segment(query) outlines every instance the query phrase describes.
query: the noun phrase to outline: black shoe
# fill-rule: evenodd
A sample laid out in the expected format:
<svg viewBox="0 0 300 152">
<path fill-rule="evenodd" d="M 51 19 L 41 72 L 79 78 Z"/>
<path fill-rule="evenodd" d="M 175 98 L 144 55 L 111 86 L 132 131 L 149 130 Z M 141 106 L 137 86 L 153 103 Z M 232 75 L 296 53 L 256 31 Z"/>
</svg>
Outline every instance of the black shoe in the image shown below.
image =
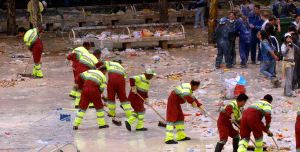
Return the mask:
<svg viewBox="0 0 300 152">
<path fill-rule="evenodd" d="M 78 130 L 78 126 L 73 126 L 73 130 Z"/>
<path fill-rule="evenodd" d="M 256 64 L 256 61 L 252 61 L 251 64 Z"/>
<path fill-rule="evenodd" d="M 89 108 L 96 108 L 93 106 L 89 106 Z"/>
<path fill-rule="evenodd" d="M 129 131 L 131 131 L 131 126 L 128 121 L 125 121 L 126 129 Z"/>
<path fill-rule="evenodd" d="M 234 68 L 232 65 L 230 66 L 226 66 L 226 68 L 230 69 Z"/>
<path fill-rule="evenodd" d="M 224 144 L 218 142 L 215 148 L 215 152 L 221 152 L 223 150 Z"/>
<path fill-rule="evenodd" d="M 184 141 L 191 140 L 191 138 L 190 137 L 186 137 L 184 138 L 176 141 Z"/>
<path fill-rule="evenodd" d="M 233 138 L 233 143 L 232 141 L 233 148 L 233 152 L 237 152 L 239 145 L 239 140 L 241 139 L 237 138 Z"/>
<path fill-rule="evenodd" d="M 168 144 L 178 144 L 178 142 L 173 140 L 169 140 L 164 143 Z"/>
<path fill-rule="evenodd" d="M 247 65 L 241 65 L 241 68 L 247 68 Z"/>
<path fill-rule="evenodd" d="M 216 69 L 220 69 L 222 67 L 219 66 L 215 66 Z"/>
<path fill-rule="evenodd" d="M 109 128 L 109 125 L 105 125 L 103 126 L 99 126 L 99 129 L 108 128 Z"/>
<path fill-rule="evenodd" d="M 75 109 L 78 109 L 80 107 L 77 105 L 76 104 Z"/>
<path fill-rule="evenodd" d="M 136 129 L 136 131 L 147 131 L 149 129 L 145 128 L 139 128 L 141 129 Z"/>
<path fill-rule="evenodd" d="M 74 99 L 77 97 L 73 95 L 70 95 L 68 96 Z"/>
<path fill-rule="evenodd" d="M 43 76 L 33 76 L 34 79 L 39 79 L 43 78 Z"/>
</svg>

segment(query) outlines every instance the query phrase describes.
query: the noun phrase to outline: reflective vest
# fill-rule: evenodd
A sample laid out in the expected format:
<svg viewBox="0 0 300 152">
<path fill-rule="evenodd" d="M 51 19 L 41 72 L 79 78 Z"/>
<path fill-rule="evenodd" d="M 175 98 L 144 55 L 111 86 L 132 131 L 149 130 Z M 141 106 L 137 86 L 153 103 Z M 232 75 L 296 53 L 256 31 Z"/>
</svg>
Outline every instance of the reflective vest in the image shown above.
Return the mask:
<svg viewBox="0 0 300 152">
<path fill-rule="evenodd" d="M 86 71 L 80 74 L 81 78 L 85 80 L 89 80 L 94 82 L 99 85 L 101 91 L 104 91 L 105 87 L 106 89 L 107 84 L 107 80 L 105 76 L 101 71 L 97 70 L 89 70 L 87 71 Z"/>
<path fill-rule="evenodd" d="M 80 47 L 78 47 L 73 50 L 72 53 L 74 53 L 79 56 L 85 53 L 89 53 L 89 51 L 85 48 L 82 46 Z"/>
<path fill-rule="evenodd" d="M 95 64 L 99 63 L 98 62 L 98 59 L 92 54 L 88 53 L 84 53 L 80 55 L 78 52 L 77 57 L 78 59 L 80 63 L 81 63 L 87 66 L 91 69 L 95 69 Z"/>
<path fill-rule="evenodd" d="M 221 111 L 224 112 L 225 112 L 225 110 L 227 106 L 231 106 L 233 110 L 233 113 L 235 120 L 240 120 L 241 115 L 241 111 L 237 104 L 237 102 L 238 101 L 234 100 L 228 103 L 228 104 L 223 107 Z"/>
<path fill-rule="evenodd" d="M 135 83 L 137 90 L 144 92 L 148 92 L 150 88 L 150 81 L 147 79 L 146 78 L 144 74 L 142 75 L 141 75 L 130 77 L 133 78 L 135 81 Z"/>
<path fill-rule="evenodd" d="M 35 15 L 34 14 L 34 9 L 33 0 L 30 0 L 27 5 L 27 13 L 28 11 L 30 15 L 29 17 L 29 21 L 32 23 L 37 21 L 37 19 Z M 41 20 L 42 19 L 42 15 L 41 13 L 43 12 L 44 8 L 43 4 L 40 2 L 39 3 L 39 10 L 38 15 L 41 16 Z"/>
<path fill-rule="evenodd" d="M 25 39 L 23 39 L 26 45 L 26 46 L 30 47 L 35 43 L 38 38 L 39 37 L 37 28 L 34 28 L 29 30 L 25 33 L 24 38 Z"/>
<path fill-rule="evenodd" d="M 120 74 L 124 76 L 126 76 L 125 70 L 122 66 L 122 65 L 117 62 L 107 61 L 105 61 L 104 64 L 107 69 L 108 72 L 111 73 L 116 73 Z"/>
<path fill-rule="evenodd" d="M 271 113 L 272 109 L 272 105 L 268 102 L 264 100 L 259 100 L 261 101 L 258 101 L 251 105 L 250 108 L 254 108 L 260 111 L 261 113 L 262 111 L 263 116 L 267 113 Z"/>
<path fill-rule="evenodd" d="M 192 96 L 193 92 L 191 88 L 191 84 L 189 83 L 184 83 L 176 87 L 174 91 L 176 91 L 174 92 L 182 98 L 185 96 Z"/>
</svg>

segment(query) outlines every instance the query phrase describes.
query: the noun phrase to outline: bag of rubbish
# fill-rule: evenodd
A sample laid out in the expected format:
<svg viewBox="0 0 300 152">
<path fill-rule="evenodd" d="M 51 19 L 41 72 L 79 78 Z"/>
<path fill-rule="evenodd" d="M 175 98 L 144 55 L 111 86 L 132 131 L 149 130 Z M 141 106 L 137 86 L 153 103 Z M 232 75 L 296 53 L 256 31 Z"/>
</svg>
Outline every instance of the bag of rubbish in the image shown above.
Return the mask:
<svg viewBox="0 0 300 152">
<path fill-rule="evenodd" d="M 240 75 L 241 76 L 237 76 L 236 79 L 237 83 L 234 90 L 234 95 L 236 99 L 241 93 L 246 93 L 246 89 L 245 86 L 247 82 L 245 78 L 244 77 Z"/>
<path fill-rule="evenodd" d="M 232 79 L 225 79 L 225 83 L 224 98 L 227 99 L 233 99 L 235 97 L 234 94 L 235 87 L 237 83 L 236 79 L 234 78 L 230 78 Z"/>
</svg>

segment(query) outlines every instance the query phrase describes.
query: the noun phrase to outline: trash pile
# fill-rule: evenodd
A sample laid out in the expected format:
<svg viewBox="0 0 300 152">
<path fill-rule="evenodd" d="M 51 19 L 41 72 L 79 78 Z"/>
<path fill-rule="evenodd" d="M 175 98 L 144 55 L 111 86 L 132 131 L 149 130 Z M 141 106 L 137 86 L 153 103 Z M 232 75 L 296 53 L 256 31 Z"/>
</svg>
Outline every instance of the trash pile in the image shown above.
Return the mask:
<svg viewBox="0 0 300 152">
<path fill-rule="evenodd" d="M 12 79 L 10 80 L 0 80 L 0 87 L 2 88 L 6 88 L 15 86 L 17 83 L 17 81 Z"/>
</svg>

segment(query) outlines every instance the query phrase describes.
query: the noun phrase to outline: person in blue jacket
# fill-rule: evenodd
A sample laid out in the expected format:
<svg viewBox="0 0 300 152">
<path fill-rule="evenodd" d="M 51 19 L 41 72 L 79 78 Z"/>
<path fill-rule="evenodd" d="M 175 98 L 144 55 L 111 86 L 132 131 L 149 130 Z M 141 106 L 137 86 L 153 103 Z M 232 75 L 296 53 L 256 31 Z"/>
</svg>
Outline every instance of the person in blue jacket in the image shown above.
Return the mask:
<svg viewBox="0 0 300 152">
<path fill-rule="evenodd" d="M 272 10 L 273 14 L 277 17 L 275 18 L 280 18 L 289 17 L 289 14 L 288 5 L 285 0 L 277 0 L 279 1 L 275 1 L 273 5 Z"/>
<path fill-rule="evenodd" d="M 225 17 L 224 17 L 219 20 L 219 24 L 216 29 L 214 36 L 215 39 L 217 43 L 217 48 L 218 52 L 217 54 L 215 67 L 218 69 L 219 69 L 223 59 L 223 55 L 225 57 L 225 61 L 227 69 L 228 68 L 233 68 L 232 61 L 231 62 L 230 44 L 229 39 L 231 32 L 232 32 L 227 23 L 228 21 L 229 20 Z"/>
<path fill-rule="evenodd" d="M 234 12 L 230 12 L 229 15 L 229 20 L 228 24 L 230 29 L 232 32 L 232 34 L 230 34 L 229 41 L 230 41 L 230 45 L 231 59 L 232 65 L 235 65 L 236 63 L 236 58 L 235 43 L 237 35 L 236 30 L 237 23 L 236 18 L 236 13 Z"/>
<path fill-rule="evenodd" d="M 252 13 L 248 16 L 249 20 L 249 25 L 251 29 L 251 35 L 255 35 L 251 37 L 251 56 L 252 64 L 255 64 L 256 62 L 257 46 L 259 46 L 259 41 L 257 37 L 256 36 L 258 32 L 258 30 L 259 32 L 263 23 L 263 19 L 262 21 L 260 14 L 261 16 L 260 9 L 260 5 L 255 5 L 254 8 L 254 12 Z M 260 61 L 261 61 L 261 53 L 262 52 L 258 51 L 258 55 L 257 60 Z"/>
<path fill-rule="evenodd" d="M 252 35 L 250 26 L 248 21 L 246 17 L 242 16 L 244 17 L 238 19 L 237 21 L 237 25 L 236 30 L 238 34 L 239 32 L 239 49 L 241 61 L 241 68 L 247 68 L 247 63 L 251 46 Z"/>
</svg>

